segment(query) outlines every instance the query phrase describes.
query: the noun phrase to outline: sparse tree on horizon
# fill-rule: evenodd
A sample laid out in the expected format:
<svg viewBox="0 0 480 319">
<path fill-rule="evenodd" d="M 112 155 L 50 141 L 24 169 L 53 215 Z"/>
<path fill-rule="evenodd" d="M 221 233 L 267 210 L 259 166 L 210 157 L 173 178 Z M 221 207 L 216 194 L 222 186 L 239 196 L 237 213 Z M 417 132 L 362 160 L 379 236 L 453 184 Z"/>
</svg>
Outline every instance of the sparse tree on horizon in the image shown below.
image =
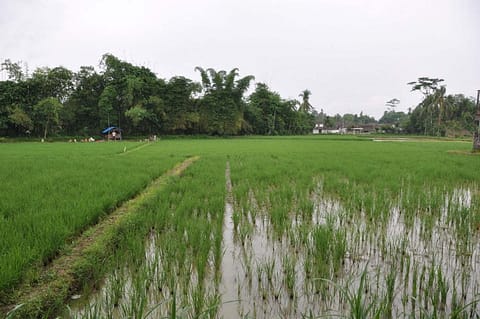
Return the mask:
<svg viewBox="0 0 480 319">
<path fill-rule="evenodd" d="M 307 89 L 304 89 L 298 96 L 302 98 L 302 102 L 299 103 L 299 109 L 297 109 L 301 112 L 309 113 L 310 112 L 313 110 L 313 106 L 311 105 L 309 101 L 311 93 L 312 92 Z"/>
</svg>

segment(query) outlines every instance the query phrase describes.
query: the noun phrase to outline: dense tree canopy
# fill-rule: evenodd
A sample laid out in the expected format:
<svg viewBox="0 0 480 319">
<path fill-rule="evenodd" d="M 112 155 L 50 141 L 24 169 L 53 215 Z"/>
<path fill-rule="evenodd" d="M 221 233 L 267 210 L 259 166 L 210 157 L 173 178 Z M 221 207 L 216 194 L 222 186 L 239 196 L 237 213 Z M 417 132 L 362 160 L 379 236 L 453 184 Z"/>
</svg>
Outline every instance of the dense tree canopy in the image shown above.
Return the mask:
<svg viewBox="0 0 480 319">
<path fill-rule="evenodd" d="M 210 134 L 229 135 L 235 135 L 246 131 L 246 126 L 244 115 L 246 106 L 244 95 L 254 77 L 248 76 L 237 79 L 238 75 L 238 69 L 233 69 L 229 72 L 223 71 L 217 71 L 211 68 L 205 70 L 199 66 L 194 69 L 199 71 L 202 79 L 202 92 L 203 96 L 199 99 L 200 129 Z"/>
<path fill-rule="evenodd" d="M 311 105 L 307 102 L 310 91 L 305 90 L 302 111 L 296 111 L 295 106 L 301 102 L 284 100 L 276 93 L 270 91 L 266 85 L 259 83 L 255 92 L 249 98 L 246 93 L 254 79 L 251 75 L 240 77 L 239 70 L 235 68 L 228 72 L 211 68 L 206 69 L 199 67 L 194 69 L 200 73 L 200 82 L 180 76 L 172 77 L 169 81 L 159 78 L 147 68 L 133 65 L 110 54 L 104 54 L 101 60 L 99 73 L 91 66 L 82 66 L 78 72 L 73 72 L 63 67 L 47 68 L 38 68 L 30 76 L 23 71 L 21 64 L 6 60 L 1 64 L 2 70 L 7 73 L 8 80 L 0 82 L 0 135 L 14 136 L 31 135 L 45 137 L 52 134 L 75 136 L 99 135 L 102 129 L 110 125 L 119 126 L 128 135 L 171 134 L 199 134 L 222 135 L 257 134 L 300 134 L 310 132 L 314 124 Z"/>
<path fill-rule="evenodd" d="M 412 86 L 412 91 L 421 91 L 424 97 L 420 104 L 409 114 L 409 119 L 405 123 L 405 128 L 407 132 L 412 133 L 436 136 L 455 135 L 465 135 L 473 132 L 474 128 L 475 103 L 473 98 L 465 96 L 461 94 L 451 95 L 446 95 L 446 86 L 439 84 L 445 80 L 435 78 L 421 77 L 415 82 L 407 83 Z"/>
<path fill-rule="evenodd" d="M 379 132 L 424 134 L 437 136 L 472 134 L 475 104 L 473 99 L 460 94 L 448 96 L 443 79 L 421 77 L 416 81 L 408 83 L 413 91 L 420 91 L 423 96 L 422 102 L 407 113 L 396 110 L 401 101 L 395 98 L 386 102 L 387 109 L 378 122 L 372 117 L 362 113 L 327 116 L 322 110 L 319 114 L 310 103 L 311 90 L 305 89 L 299 93 L 300 100 L 284 99 L 264 83 L 256 83 L 253 93 L 246 95 L 255 77 L 251 75 L 241 77 L 237 68 L 228 71 L 197 67 L 199 82 L 182 76 L 175 76 L 168 80 L 160 78 L 148 68 L 133 65 L 110 54 L 104 54 L 101 59 L 99 72 L 93 66 L 82 66 L 79 71 L 73 72 L 61 66 L 52 68 L 38 68 L 30 75 L 21 62 L 13 62 L 8 59 L 1 63 L 1 71 L 7 75 L 7 80 L 0 82 L 0 136 L 35 136 L 45 138 L 54 134 L 72 136 L 98 136 L 106 126 L 119 126 L 127 136 L 162 134 L 190 134 L 227 135 L 259 134 L 266 135 L 308 134 L 317 123 L 327 128 L 351 128 L 364 125 L 375 126 Z"/>
<path fill-rule="evenodd" d="M 406 131 L 410 133 L 438 136 L 450 136 L 471 134 L 474 130 L 474 117 L 476 109 L 474 99 L 466 97 L 460 93 L 456 95 L 448 95 L 441 98 L 444 101 L 438 102 L 438 96 L 428 96 L 412 111 L 406 124 Z"/>
</svg>

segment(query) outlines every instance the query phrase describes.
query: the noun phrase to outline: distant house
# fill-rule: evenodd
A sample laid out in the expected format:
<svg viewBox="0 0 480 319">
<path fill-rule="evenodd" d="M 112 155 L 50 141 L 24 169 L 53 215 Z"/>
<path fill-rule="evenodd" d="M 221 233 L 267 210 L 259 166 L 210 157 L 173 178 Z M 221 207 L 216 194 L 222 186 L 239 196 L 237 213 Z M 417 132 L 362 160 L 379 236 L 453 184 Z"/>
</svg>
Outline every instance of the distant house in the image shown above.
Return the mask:
<svg viewBox="0 0 480 319">
<path fill-rule="evenodd" d="M 316 124 L 312 131 L 313 134 L 362 134 L 375 133 L 380 129 L 376 123 L 370 123 L 368 124 L 362 124 L 357 126 L 351 127 L 325 127 L 324 124 Z"/>
<path fill-rule="evenodd" d="M 329 129 L 324 129 L 322 130 L 322 134 L 345 134 L 347 133 L 347 129 L 345 128 L 333 128 Z"/>
<path fill-rule="evenodd" d="M 374 123 L 369 123 L 371 124 L 366 124 L 362 125 L 363 131 L 363 133 L 373 133 L 377 132 L 378 128 L 378 125 Z"/>
<path fill-rule="evenodd" d="M 364 132 L 364 128 L 362 127 L 355 127 L 351 128 L 352 133 L 355 134 L 359 134 Z"/>
<path fill-rule="evenodd" d="M 322 133 L 322 130 L 324 125 L 322 124 L 315 124 L 315 128 L 314 126 L 312 133 L 314 134 L 318 134 Z"/>
<path fill-rule="evenodd" d="M 324 124 L 316 124 L 312 131 L 312 134 L 345 134 L 347 133 L 347 129 L 345 128 L 325 127 Z"/>
<path fill-rule="evenodd" d="M 374 123 L 370 123 L 372 124 L 362 124 L 355 127 L 352 127 L 348 129 L 348 133 L 355 134 L 375 133 L 376 132 L 378 131 L 377 126 L 378 128 L 378 125 Z"/>
<path fill-rule="evenodd" d="M 121 140 L 122 138 L 122 131 L 120 128 L 113 126 L 106 128 L 101 132 L 106 140 Z"/>
</svg>

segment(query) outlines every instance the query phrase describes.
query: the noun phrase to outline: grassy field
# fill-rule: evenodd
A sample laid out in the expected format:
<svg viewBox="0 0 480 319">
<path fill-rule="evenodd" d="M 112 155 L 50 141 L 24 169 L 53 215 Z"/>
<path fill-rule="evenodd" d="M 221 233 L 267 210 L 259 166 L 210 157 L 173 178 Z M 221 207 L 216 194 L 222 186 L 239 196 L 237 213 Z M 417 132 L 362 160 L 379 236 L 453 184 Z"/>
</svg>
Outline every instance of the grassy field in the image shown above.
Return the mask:
<svg viewBox="0 0 480 319">
<path fill-rule="evenodd" d="M 120 203 L 140 192 L 150 181 L 187 157 L 197 155 L 201 157 L 182 176 L 173 180 L 150 201 L 137 210 L 144 226 L 125 233 L 124 240 L 112 258 L 114 265 L 101 286 L 71 305 L 65 316 L 81 318 L 112 317 L 230 318 L 315 317 L 322 315 L 347 315 L 354 318 L 387 317 L 469 317 L 480 314 L 478 299 L 480 290 L 479 205 L 480 156 L 468 155 L 471 143 L 448 141 L 375 141 L 351 137 L 313 137 L 164 140 L 152 144 L 128 143 L 69 144 L 1 144 L 0 227 L 0 290 L 6 295 L 21 282 L 34 280 L 40 267 L 60 253 L 69 240 L 100 219 Z"/>
<path fill-rule="evenodd" d="M 174 152 L 153 152 L 137 143 L 74 144 L 70 143 L 40 144 L 40 143 L 0 144 L 0 234 L 0 292 L 4 293 L 11 289 L 27 276 L 34 280 L 36 271 L 56 256 L 68 240 L 72 238 L 107 214 L 121 202 L 133 196 L 153 179 L 182 159 L 182 155 Z"/>
</svg>

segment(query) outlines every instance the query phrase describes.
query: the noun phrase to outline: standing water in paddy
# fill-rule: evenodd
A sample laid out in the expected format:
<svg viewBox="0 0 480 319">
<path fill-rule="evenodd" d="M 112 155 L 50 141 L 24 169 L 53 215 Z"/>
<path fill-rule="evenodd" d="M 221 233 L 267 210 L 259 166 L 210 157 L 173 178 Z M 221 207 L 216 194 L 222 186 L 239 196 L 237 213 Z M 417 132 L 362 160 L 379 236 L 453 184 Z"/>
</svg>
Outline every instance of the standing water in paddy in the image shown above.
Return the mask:
<svg viewBox="0 0 480 319">
<path fill-rule="evenodd" d="M 302 198 L 293 184 L 276 190 L 272 184 L 268 196 L 258 189 L 245 190 L 245 201 L 235 197 L 235 187 L 242 187 L 242 181 L 232 185 L 230 178 L 230 166 L 227 162 L 225 199 L 223 206 L 224 219 L 220 230 L 222 240 L 220 265 L 216 274 L 212 251 L 207 252 L 203 281 L 199 281 L 199 264 L 197 260 L 189 260 L 188 253 L 179 258 L 180 249 L 189 249 L 176 239 L 153 233 L 148 241 L 144 262 L 134 271 L 128 264 L 106 279 L 105 290 L 90 303 L 89 310 L 108 306 L 109 295 L 120 289 L 122 295 L 117 306 L 113 305 L 112 312 L 116 318 L 135 301 L 145 299 L 143 312 L 152 318 L 170 315 L 174 306 L 180 318 L 239 318 L 306 317 L 320 315 L 339 315 L 351 312 L 355 302 L 370 315 L 378 313 L 388 317 L 407 317 L 418 312 L 444 317 L 457 311 L 469 316 L 479 312 L 479 305 L 475 300 L 480 288 L 479 249 L 478 234 L 468 232 L 463 220 L 456 217 L 461 211 L 472 207 L 471 189 L 459 188 L 442 195 L 444 200 L 438 211 L 427 215 L 419 214 L 410 217 L 400 203 L 390 202 L 390 212 L 375 212 L 375 202 L 356 211 L 347 209 L 352 203 L 342 204 L 324 192 L 324 181 L 311 180 L 311 192 Z M 290 198 L 283 216 L 280 210 L 285 204 L 281 198 Z M 377 213 L 385 214 L 376 219 L 370 217 Z M 123 281 L 123 288 L 113 287 L 115 282 L 117 286 Z M 183 240 L 191 236 L 184 232 Z M 173 240 L 178 242 L 171 248 Z M 177 259 L 173 264 L 169 259 Z"/>
<path fill-rule="evenodd" d="M 371 316 L 378 314 L 384 317 L 408 317 L 424 314 L 429 316 L 446 317 L 458 312 L 462 318 L 479 314 L 479 231 L 479 188 L 475 182 L 464 183 L 453 175 L 442 174 L 442 179 L 435 180 L 429 172 L 429 179 L 422 177 L 422 169 L 406 165 L 400 155 L 393 157 L 386 152 L 371 152 L 372 159 L 359 150 L 354 165 L 348 165 L 349 156 L 340 157 L 324 143 L 311 140 L 311 145 L 323 145 L 313 157 L 298 149 L 294 152 L 271 151 L 265 154 L 265 143 L 255 151 L 244 154 L 241 148 L 228 158 L 230 170 L 226 169 L 225 154 L 198 161 L 180 177 L 173 179 L 149 202 L 139 208 L 138 216 L 145 220 L 141 227 L 124 232 L 125 238 L 118 244 L 119 254 L 112 259 L 112 271 L 88 290 L 78 293 L 82 297 L 71 305 L 65 316 L 82 318 L 139 316 L 152 318 L 174 316 L 181 318 L 230 318 L 307 317 L 348 315 L 359 306 Z M 405 164 L 410 175 L 389 173 L 376 174 L 367 166 L 375 160 L 375 166 L 380 166 L 382 155 L 391 171 Z M 413 146 L 407 142 L 399 144 L 346 142 L 352 149 L 356 146 L 380 148 L 399 147 L 407 150 Z M 153 146 L 120 157 L 121 162 L 154 150 Z M 471 161 L 471 158 L 446 155 L 444 161 Z M 402 175 L 393 183 L 385 182 Z M 456 171 L 463 166 L 450 165 Z M 241 145 L 247 141 L 233 141 Z M 363 165 L 368 168 L 354 170 Z"/>
<path fill-rule="evenodd" d="M 229 318 L 237 317 L 237 310 L 239 301 L 235 289 L 235 282 L 237 281 L 235 267 L 236 262 L 235 257 L 235 247 L 233 239 L 234 234 L 233 213 L 233 205 L 232 186 L 230 176 L 230 163 L 227 161 L 225 170 L 226 190 L 225 211 L 223 231 L 223 255 L 221 265 L 221 280 L 220 289 L 222 305 L 219 312 L 220 317 Z"/>
</svg>

